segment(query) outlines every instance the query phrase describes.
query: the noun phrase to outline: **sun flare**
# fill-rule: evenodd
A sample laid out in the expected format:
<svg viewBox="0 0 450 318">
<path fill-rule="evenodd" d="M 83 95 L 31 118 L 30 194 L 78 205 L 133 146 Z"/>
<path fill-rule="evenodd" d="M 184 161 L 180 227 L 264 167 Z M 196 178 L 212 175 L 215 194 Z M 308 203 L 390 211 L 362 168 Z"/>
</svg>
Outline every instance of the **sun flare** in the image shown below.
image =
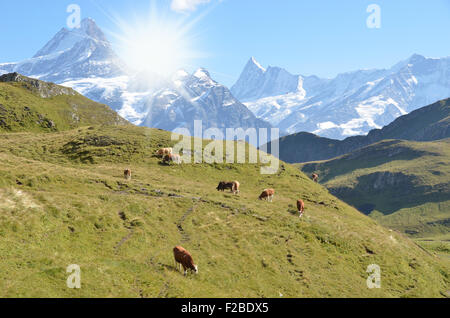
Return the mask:
<svg viewBox="0 0 450 318">
<path fill-rule="evenodd" d="M 193 48 L 197 45 L 196 38 L 192 32 L 193 27 L 199 19 L 194 19 L 189 21 L 187 16 L 175 16 L 157 9 L 154 5 L 146 17 L 136 17 L 131 21 L 120 18 L 116 19 L 119 32 L 113 35 L 118 39 L 118 49 L 119 53 L 130 67 L 136 71 L 141 72 L 155 73 L 167 76 L 182 68 L 190 67 L 192 60 L 202 57 L 202 53 Z"/>
</svg>

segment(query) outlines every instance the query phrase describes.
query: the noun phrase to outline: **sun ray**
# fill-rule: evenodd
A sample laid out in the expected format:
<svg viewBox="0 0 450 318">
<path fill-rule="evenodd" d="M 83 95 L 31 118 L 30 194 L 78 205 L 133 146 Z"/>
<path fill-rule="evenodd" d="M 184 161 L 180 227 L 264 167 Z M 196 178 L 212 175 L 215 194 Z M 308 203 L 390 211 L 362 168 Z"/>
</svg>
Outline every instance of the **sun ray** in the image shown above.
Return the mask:
<svg viewBox="0 0 450 318">
<path fill-rule="evenodd" d="M 199 45 L 199 35 L 193 31 L 197 25 L 207 14 L 211 10 L 206 10 L 196 15 L 177 14 L 170 11 L 168 7 L 162 7 L 157 5 L 156 1 L 151 1 L 148 12 L 140 13 L 135 12 L 131 14 L 132 18 L 126 18 L 123 14 L 111 13 L 106 15 L 113 23 L 117 30 L 112 32 L 108 32 L 114 39 L 115 47 L 119 54 L 130 68 L 136 72 L 156 74 L 167 77 L 171 75 L 178 70 L 188 67 L 193 64 L 194 60 L 207 57 L 207 54 L 198 49 Z"/>
</svg>

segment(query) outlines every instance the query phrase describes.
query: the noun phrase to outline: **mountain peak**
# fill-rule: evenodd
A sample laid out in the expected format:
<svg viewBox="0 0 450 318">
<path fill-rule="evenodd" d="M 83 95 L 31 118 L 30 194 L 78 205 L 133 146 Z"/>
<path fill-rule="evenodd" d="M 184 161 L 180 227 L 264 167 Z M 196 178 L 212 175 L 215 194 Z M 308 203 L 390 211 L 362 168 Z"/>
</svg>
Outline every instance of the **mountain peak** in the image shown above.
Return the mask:
<svg viewBox="0 0 450 318">
<path fill-rule="evenodd" d="M 413 63 L 420 62 L 426 59 L 424 56 L 418 54 L 414 54 L 408 59 L 409 63 Z"/>
<path fill-rule="evenodd" d="M 263 68 L 260 63 L 258 63 L 254 57 L 251 57 L 247 63 L 238 80 L 232 87 L 231 90 L 235 97 L 243 101 L 248 101 L 254 99 L 270 96 L 275 96 L 297 91 L 299 88 L 299 77 L 291 74 L 282 68 L 269 66 L 267 69 Z"/>
<path fill-rule="evenodd" d="M 98 41 L 107 42 L 107 40 L 102 30 L 100 29 L 92 18 L 86 18 L 81 21 L 81 25 L 80 30 L 81 28 L 82 33 L 91 38 Z"/>
<path fill-rule="evenodd" d="M 96 43 L 107 44 L 109 47 L 109 43 L 101 29 L 97 26 L 94 20 L 90 18 L 86 18 L 81 21 L 79 28 L 69 29 L 63 28 L 40 50 L 35 54 L 34 58 L 39 57 L 45 56 L 62 52 L 68 50 L 72 48 L 77 44 L 83 41 L 93 41 Z"/>
<path fill-rule="evenodd" d="M 405 60 L 401 61 L 393 66 L 391 69 L 391 71 L 396 72 L 405 67 L 409 65 L 413 65 L 422 62 L 427 59 L 427 58 L 419 54 L 417 54 L 415 53 Z"/>
<path fill-rule="evenodd" d="M 200 68 L 194 72 L 193 76 L 200 79 L 207 80 L 212 80 L 209 72 L 204 68 Z"/>
<path fill-rule="evenodd" d="M 255 67 L 259 69 L 264 72 L 267 70 L 263 67 L 262 67 L 260 63 L 252 56 L 249 61 L 248 60 L 247 66 L 252 67 L 254 67 L 257 66 Z"/>
</svg>

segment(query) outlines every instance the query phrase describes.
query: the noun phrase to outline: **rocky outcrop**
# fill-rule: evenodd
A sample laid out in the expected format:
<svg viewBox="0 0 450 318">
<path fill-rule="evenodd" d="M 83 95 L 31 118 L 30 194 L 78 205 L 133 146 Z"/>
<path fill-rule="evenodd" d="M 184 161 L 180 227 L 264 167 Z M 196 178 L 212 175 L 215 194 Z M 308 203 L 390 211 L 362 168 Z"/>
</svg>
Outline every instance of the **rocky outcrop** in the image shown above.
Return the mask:
<svg viewBox="0 0 450 318">
<path fill-rule="evenodd" d="M 0 76 L 0 81 L 5 83 L 9 82 L 22 83 L 24 87 L 36 93 L 43 98 L 49 98 L 61 95 L 65 95 L 74 96 L 79 94 L 72 89 L 54 84 L 27 77 L 22 75 L 18 73 L 11 73 Z"/>
</svg>

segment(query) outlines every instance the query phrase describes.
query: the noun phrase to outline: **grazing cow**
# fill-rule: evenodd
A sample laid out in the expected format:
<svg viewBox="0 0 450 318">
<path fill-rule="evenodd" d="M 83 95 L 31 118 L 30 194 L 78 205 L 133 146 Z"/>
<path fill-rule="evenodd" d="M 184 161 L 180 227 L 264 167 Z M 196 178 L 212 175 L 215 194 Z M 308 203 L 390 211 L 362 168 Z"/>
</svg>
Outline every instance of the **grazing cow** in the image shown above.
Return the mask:
<svg viewBox="0 0 450 318">
<path fill-rule="evenodd" d="M 299 213 L 299 217 L 301 218 L 303 214 L 305 209 L 305 205 L 303 200 L 297 200 L 297 208 Z"/>
<path fill-rule="evenodd" d="M 240 187 L 240 183 L 238 181 L 234 181 L 230 182 L 221 181 L 217 187 L 217 191 L 224 191 L 228 189 L 234 194 L 238 194 L 240 192 L 239 187 Z"/>
<path fill-rule="evenodd" d="M 159 157 L 163 157 L 167 155 L 169 155 L 173 153 L 173 148 L 163 148 L 159 149 L 156 153 L 157 156 Z"/>
<path fill-rule="evenodd" d="M 182 163 L 180 155 L 174 154 L 167 154 L 169 155 L 165 155 L 163 159 L 163 163 L 167 163 L 170 164 L 170 162 L 173 162 L 179 165 Z"/>
<path fill-rule="evenodd" d="M 233 184 L 232 192 L 236 195 L 240 193 L 240 183 L 238 181 L 234 181 Z"/>
<path fill-rule="evenodd" d="M 259 197 L 260 200 L 266 199 L 268 202 L 272 202 L 274 197 L 275 191 L 274 189 L 267 189 L 263 191 Z"/>
<path fill-rule="evenodd" d="M 318 182 L 319 175 L 315 173 L 311 175 L 311 177 L 314 182 Z"/>
<path fill-rule="evenodd" d="M 131 178 L 131 171 L 130 169 L 126 169 L 125 171 L 124 169 L 124 177 L 126 180 L 130 180 Z"/>
<path fill-rule="evenodd" d="M 187 275 L 188 270 L 191 270 L 198 274 L 198 266 L 194 264 L 193 258 L 192 257 L 190 253 L 182 247 L 181 246 L 177 246 L 173 249 L 175 261 L 175 265 L 178 271 L 181 266 L 182 266 L 184 270 L 184 275 Z"/>
</svg>

